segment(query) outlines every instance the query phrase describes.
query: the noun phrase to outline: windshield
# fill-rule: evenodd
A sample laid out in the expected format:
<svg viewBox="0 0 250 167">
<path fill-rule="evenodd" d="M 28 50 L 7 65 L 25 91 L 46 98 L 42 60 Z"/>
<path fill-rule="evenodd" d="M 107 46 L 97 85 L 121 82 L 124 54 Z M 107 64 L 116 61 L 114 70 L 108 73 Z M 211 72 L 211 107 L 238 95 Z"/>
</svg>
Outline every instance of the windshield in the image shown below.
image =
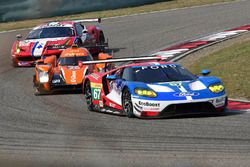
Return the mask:
<svg viewBox="0 0 250 167">
<path fill-rule="evenodd" d="M 59 58 L 59 61 L 60 65 L 64 66 L 66 65 L 70 65 L 74 66 L 78 65 L 79 61 L 91 61 L 92 59 L 92 57 L 90 56 L 75 56 L 73 57 L 67 57 Z"/>
<path fill-rule="evenodd" d="M 54 38 L 65 37 L 69 37 L 74 36 L 74 33 L 73 28 L 69 27 L 47 27 L 49 28 L 36 29 L 31 31 L 28 35 L 26 39 L 33 39 L 50 38 Z"/>
<path fill-rule="evenodd" d="M 179 65 L 169 64 L 165 64 L 163 65 L 158 65 L 138 67 L 132 67 L 133 71 L 133 80 L 136 81 L 147 83 L 170 82 L 175 81 L 182 81 L 193 80 L 197 78 L 197 77 L 183 67 Z"/>
</svg>

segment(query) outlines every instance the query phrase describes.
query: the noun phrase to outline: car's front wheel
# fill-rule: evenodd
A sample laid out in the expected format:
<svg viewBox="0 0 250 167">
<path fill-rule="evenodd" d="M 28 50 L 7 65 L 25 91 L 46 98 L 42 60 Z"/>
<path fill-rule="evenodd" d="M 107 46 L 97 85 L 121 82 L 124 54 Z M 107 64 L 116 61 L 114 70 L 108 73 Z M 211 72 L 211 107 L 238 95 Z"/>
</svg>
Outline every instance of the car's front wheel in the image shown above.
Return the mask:
<svg viewBox="0 0 250 167">
<path fill-rule="evenodd" d="M 85 85 L 85 89 L 84 93 L 88 109 L 88 110 L 93 111 L 93 110 L 92 95 L 90 83 L 90 81 L 87 81 Z"/>
<path fill-rule="evenodd" d="M 14 59 L 12 59 L 12 66 L 14 67 L 18 67 L 17 61 Z"/>
<path fill-rule="evenodd" d="M 122 106 L 124 111 L 127 116 L 127 117 L 132 118 L 134 117 L 133 108 L 133 106 L 131 98 L 131 94 L 128 88 L 125 88 L 122 95 Z"/>
<path fill-rule="evenodd" d="M 51 94 L 51 92 L 41 89 L 39 88 L 41 87 L 34 87 L 34 95 L 37 96 L 43 95 L 47 95 Z"/>
</svg>

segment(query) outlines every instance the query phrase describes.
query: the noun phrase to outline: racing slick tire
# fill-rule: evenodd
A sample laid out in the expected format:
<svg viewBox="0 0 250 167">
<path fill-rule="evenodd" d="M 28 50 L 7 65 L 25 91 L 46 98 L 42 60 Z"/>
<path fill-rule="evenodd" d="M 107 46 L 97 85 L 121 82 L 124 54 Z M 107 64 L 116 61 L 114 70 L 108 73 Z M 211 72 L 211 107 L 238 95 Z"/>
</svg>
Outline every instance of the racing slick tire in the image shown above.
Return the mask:
<svg viewBox="0 0 250 167">
<path fill-rule="evenodd" d="M 122 106 L 125 113 L 128 118 L 134 118 L 135 116 L 133 112 L 133 106 L 131 98 L 131 94 L 128 88 L 126 88 L 123 90 L 122 97 Z"/>
<path fill-rule="evenodd" d="M 37 96 L 44 95 L 48 95 L 51 93 L 49 92 L 44 90 L 40 90 L 38 87 L 34 87 L 35 90 L 34 95 Z"/>
<path fill-rule="evenodd" d="M 33 84 L 34 90 L 34 95 L 37 96 L 42 95 L 46 95 L 50 94 L 50 92 L 42 89 L 40 85 L 36 83 L 36 78 L 35 80 L 36 76 L 34 74 L 33 79 L 34 86 Z"/>
<path fill-rule="evenodd" d="M 86 102 L 87 103 L 87 107 L 89 111 L 94 111 L 93 107 L 92 98 L 92 93 L 90 83 L 90 81 L 87 81 L 85 85 L 84 93 Z"/>
<path fill-rule="evenodd" d="M 99 41 L 99 45 L 104 45 L 105 43 L 105 38 L 103 32 L 100 32 Z M 101 48 L 101 52 L 104 52 L 105 51 L 105 47 L 103 46 L 101 46 L 100 50 Z"/>
<path fill-rule="evenodd" d="M 17 67 L 18 67 L 17 61 L 14 59 L 12 59 L 12 67 L 16 68 Z"/>
</svg>

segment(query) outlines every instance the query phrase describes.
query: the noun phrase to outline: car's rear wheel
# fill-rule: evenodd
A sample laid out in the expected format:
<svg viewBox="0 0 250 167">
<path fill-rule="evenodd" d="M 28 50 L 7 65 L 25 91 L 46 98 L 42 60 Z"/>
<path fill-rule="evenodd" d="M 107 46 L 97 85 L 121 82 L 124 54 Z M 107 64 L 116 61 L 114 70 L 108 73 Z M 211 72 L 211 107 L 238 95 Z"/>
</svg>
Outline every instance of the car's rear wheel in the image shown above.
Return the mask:
<svg viewBox="0 0 250 167">
<path fill-rule="evenodd" d="M 93 111 L 93 110 L 92 95 L 90 83 L 90 81 L 87 81 L 85 85 L 85 89 L 84 93 L 88 109 L 88 110 Z"/>
<path fill-rule="evenodd" d="M 99 45 L 104 45 L 105 43 L 105 38 L 103 32 L 100 32 L 99 41 Z M 105 47 L 104 46 L 100 46 L 102 47 L 100 48 L 103 53 L 105 51 Z"/>
<path fill-rule="evenodd" d="M 125 88 L 122 95 L 122 106 L 124 111 L 127 116 L 127 117 L 132 118 L 134 117 L 133 108 L 133 106 L 131 98 L 131 94 L 128 88 Z"/>
<path fill-rule="evenodd" d="M 36 75 L 33 76 L 33 80 L 34 86 L 33 84 L 34 90 L 34 95 L 39 96 L 40 95 L 40 91 L 38 85 L 36 83 Z"/>
<path fill-rule="evenodd" d="M 100 32 L 99 40 L 99 44 L 104 44 L 105 42 L 105 38 L 103 32 Z"/>
</svg>

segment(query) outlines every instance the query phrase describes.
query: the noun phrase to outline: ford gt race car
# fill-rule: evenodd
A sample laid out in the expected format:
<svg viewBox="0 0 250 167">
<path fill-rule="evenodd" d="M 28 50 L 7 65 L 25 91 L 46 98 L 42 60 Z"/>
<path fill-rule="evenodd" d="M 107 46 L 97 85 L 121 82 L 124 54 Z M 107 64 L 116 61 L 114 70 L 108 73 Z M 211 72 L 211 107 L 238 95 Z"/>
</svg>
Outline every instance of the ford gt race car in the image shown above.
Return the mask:
<svg viewBox="0 0 250 167">
<path fill-rule="evenodd" d="M 53 92 L 53 90 L 78 90 L 76 89 L 82 90 L 82 85 L 85 75 L 97 71 L 101 70 L 100 64 L 83 65 L 82 62 L 89 61 L 93 60 L 93 59 L 89 51 L 85 48 L 80 48 L 76 45 L 72 45 L 72 47 L 68 48 L 63 51 L 58 59 L 55 55 L 49 56 L 45 56 L 44 59 L 37 60 L 35 68 L 35 74 L 33 79 L 35 90 L 35 95 L 48 94 Z M 98 57 L 104 59 L 113 58 L 109 54 L 100 53 Z"/>
<path fill-rule="evenodd" d="M 202 71 L 203 76 L 196 76 L 180 65 L 175 63 L 163 61 L 161 57 L 142 57 L 140 58 L 117 59 L 102 61 L 98 61 L 84 62 L 88 64 L 94 63 L 131 61 L 149 60 L 146 62 L 139 62 L 121 66 L 107 72 L 99 73 L 94 73 L 86 76 L 84 82 L 84 93 L 89 111 L 90 110 L 95 110 L 103 112 L 109 112 L 119 114 L 124 114 L 130 117 L 163 117 L 182 114 L 215 113 L 219 113 L 225 109 L 227 105 L 227 95 L 223 83 L 219 78 L 212 76 L 206 76 L 211 72 L 207 69 Z"/>
<path fill-rule="evenodd" d="M 89 49 L 92 54 L 98 53 L 104 50 L 108 43 L 105 43 L 105 39 L 103 31 L 99 26 L 93 25 L 85 25 L 82 23 L 93 22 L 100 22 L 100 19 L 87 19 L 83 20 L 70 21 L 54 22 L 50 22 L 42 24 L 36 27 L 32 30 L 30 32 L 24 40 L 21 40 L 22 36 L 17 34 L 17 39 L 14 43 L 12 47 L 11 54 L 12 58 L 13 66 L 30 66 L 34 65 L 35 60 L 40 59 L 42 55 L 48 56 L 53 55 L 59 56 L 63 50 L 70 46 L 74 43 L 76 43 L 80 46 L 84 46 L 84 47 Z"/>
</svg>

